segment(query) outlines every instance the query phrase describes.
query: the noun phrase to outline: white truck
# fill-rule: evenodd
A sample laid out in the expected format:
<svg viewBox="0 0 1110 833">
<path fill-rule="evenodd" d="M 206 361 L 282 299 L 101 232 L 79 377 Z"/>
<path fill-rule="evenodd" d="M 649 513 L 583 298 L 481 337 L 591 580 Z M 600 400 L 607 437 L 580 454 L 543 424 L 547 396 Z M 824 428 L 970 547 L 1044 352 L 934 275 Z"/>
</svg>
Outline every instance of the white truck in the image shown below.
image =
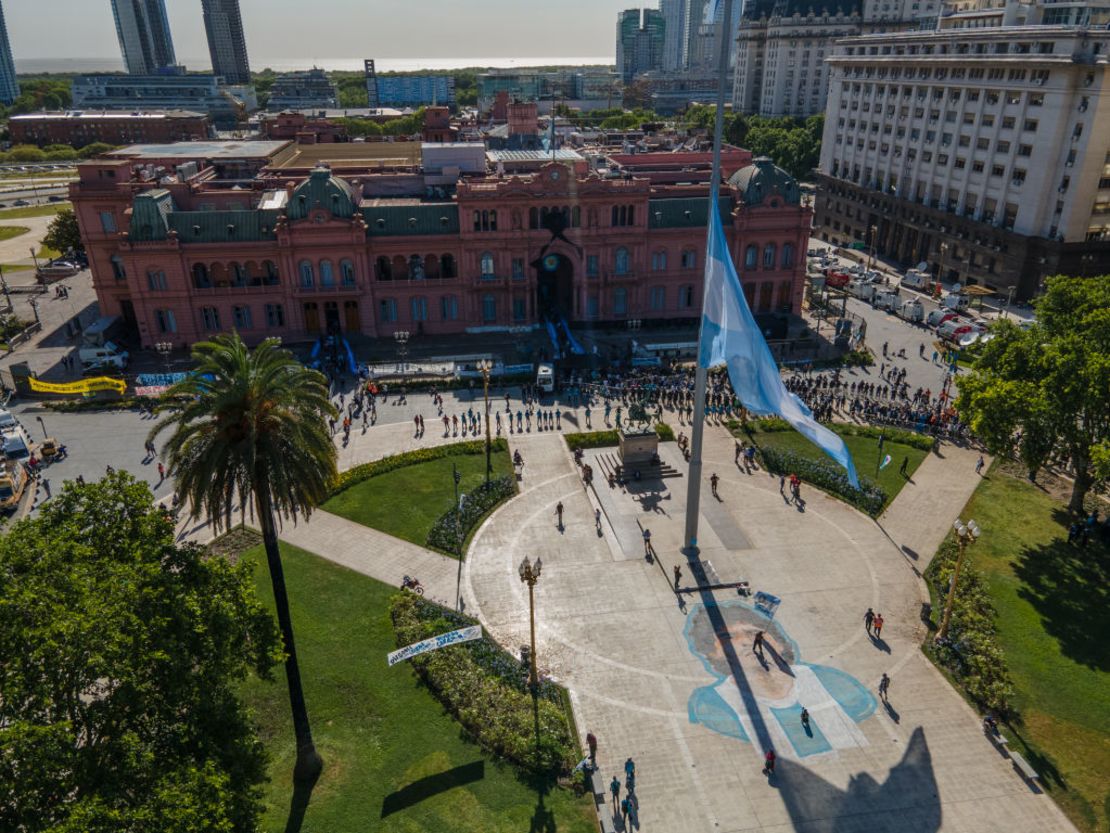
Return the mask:
<svg viewBox="0 0 1110 833">
<path fill-rule="evenodd" d="M 970 307 L 970 297 L 963 294 L 953 292 L 945 295 L 940 302 L 943 307 L 960 312 L 967 311 Z"/>
<path fill-rule="evenodd" d="M 875 288 L 871 282 L 857 279 L 851 281 L 848 285 L 847 289 L 849 293 L 863 301 L 870 301 L 874 294 Z"/>
<path fill-rule="evenodd" d="M 922 290 L 927 288 L 931 280 L 931 276 L 927 273 L 917 269 L 909 269 L 902 278 L 900 282 L 901 286 L 918 290 Z"/>
<path fill-rule="evenodd" d="M 110 369 L 122 369 L 127 366 L 129 354 L 110 339 L 119 330 L 122 322 L 118 316 L 105 316 L 98 319 L 85 329 L 82 335 L 82 345 L 78 352 L 79 358 L 85 370 Z"/>
<path fill-rule="evenodd" d="M 537 387 L 544 393 L 553 393 L 555 389 L 555 373 L 554 366 L 550 364 L 542 363 L 538 365 L 536 383 Z"/>
<path fill-rule="evenodd" d="M 900 307 L 899 314 L 906 320 L 912 323 L 919 323 L 923 321 L 925 317 L 925 313 L 924 306 L 920 300 L 916 298 L 912 298 L 903 302 Z"/>
<path fill-rule="evenodd" d="M 872 303 L 876 308 L 891 312 L 895 312 L 899 309 L 899 305 L 901 300 L 897 290 L 886 290 L 875 293 L 872 299 Z"/>
</svg>

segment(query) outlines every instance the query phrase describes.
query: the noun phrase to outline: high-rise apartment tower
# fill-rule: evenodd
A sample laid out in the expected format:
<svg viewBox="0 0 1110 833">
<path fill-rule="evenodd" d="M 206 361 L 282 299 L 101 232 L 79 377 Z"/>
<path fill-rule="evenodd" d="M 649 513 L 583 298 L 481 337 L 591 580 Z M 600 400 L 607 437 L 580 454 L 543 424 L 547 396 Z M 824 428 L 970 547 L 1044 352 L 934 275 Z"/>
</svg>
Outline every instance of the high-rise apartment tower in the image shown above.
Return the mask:
<svg viewBox="0 0 1110 833">
<path fill-rule="evenodd" d="M 123 58 L 128 72 L 135 75 L 152 75 L 161 69 L 176 65 L 176 60 L 164 0 L 111 0 L 112 8 Z"/>
<path fill-rule="evenodd" d="M 0 4 L 0 103 L 11 104 L 19 95 L 19 87 L 16 76 L 12 54 L 3 14 L 3 8 Z"/>
<path fill-rule="evenodd" d="M 245 38 L 240 11 L 239 0 L 202 0 L 202 11 L 214 75 L 223 77 L 226 83 L 232 85 L 245 85 L 250 83 L 250 72 Z"/>
</svg>

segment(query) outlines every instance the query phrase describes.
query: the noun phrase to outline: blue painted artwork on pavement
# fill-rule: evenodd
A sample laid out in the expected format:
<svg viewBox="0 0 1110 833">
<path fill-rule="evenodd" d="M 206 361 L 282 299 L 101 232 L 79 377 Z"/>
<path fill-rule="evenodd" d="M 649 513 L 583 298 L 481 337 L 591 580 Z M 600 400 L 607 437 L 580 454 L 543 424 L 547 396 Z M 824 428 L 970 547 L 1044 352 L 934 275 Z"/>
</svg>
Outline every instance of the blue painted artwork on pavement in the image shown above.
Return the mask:
<svg viewBox="0 0 1110 833">
<path fill-rule="evenodd" d="M 836 668 L 802 661 L 798 646 L 779 623 L 762 611 L 739 601 L 691 606 L 685 629 L 687 645 L 717 682 L 695 689 L 688 700 L 689 720 L 720 734 L 749 743 L 753 737 L 765 737 L 781 752 L 790 748 L 800 758 L 868 745 L 858 725 L 878 708 L 874 696 L 854 677 Z M 762 652 L 753 648 L 755 633 L 763 632 Z M 808 710 L 808 724 L 802 721 L 802 708 Z"/>
</svg>

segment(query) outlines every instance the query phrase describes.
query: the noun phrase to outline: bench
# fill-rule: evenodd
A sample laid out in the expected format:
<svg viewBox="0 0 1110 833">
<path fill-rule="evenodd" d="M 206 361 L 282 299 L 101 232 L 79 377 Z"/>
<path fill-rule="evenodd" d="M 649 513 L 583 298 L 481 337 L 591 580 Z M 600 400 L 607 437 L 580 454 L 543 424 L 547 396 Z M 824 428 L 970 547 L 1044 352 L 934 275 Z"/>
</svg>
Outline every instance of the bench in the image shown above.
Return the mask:
<svg viewBox="0 0 1110 833">
<path fill-rule="evenodd" d="M 1016 768 L 1021 772 L 1023 776 L 1031 782 L 1035 782 L 1039 781 L 1039 775 L 1027 761 L 1017 751 L 1012 751 L 1010 756 Z"/>
<path fill-rule="evenodd" d="M 1000 732 L 987 729 L 986 733 L 991 742 L 1001 751 L 1007 751 L 1008 749 L 1009 740 L 1003 735 Z"/>
<path fill-rule="evenodd" d="M 602 833 L 616 833 L 616 829 L 613 820 L 612 815 L 607 806 L 599 812 L 600 830 L 601 828 Z"/>
</svg>

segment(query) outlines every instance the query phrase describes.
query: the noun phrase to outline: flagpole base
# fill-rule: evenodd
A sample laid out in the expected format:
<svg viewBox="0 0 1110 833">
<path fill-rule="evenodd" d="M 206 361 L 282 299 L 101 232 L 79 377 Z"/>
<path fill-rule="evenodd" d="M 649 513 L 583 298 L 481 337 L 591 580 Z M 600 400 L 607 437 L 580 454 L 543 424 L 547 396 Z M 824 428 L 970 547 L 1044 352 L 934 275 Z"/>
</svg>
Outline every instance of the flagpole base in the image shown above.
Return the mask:
<svg viewBox="0 0 1110 833">
<path fill-rule="evenodd" d="M 695 558 L 700 554 L 700 550 L 696 543 L 690 543 L 681 549 L 682 554 L 688 558 Z"/>
</svg>

